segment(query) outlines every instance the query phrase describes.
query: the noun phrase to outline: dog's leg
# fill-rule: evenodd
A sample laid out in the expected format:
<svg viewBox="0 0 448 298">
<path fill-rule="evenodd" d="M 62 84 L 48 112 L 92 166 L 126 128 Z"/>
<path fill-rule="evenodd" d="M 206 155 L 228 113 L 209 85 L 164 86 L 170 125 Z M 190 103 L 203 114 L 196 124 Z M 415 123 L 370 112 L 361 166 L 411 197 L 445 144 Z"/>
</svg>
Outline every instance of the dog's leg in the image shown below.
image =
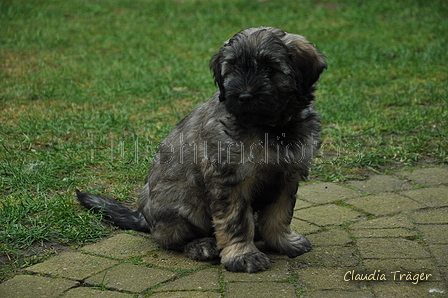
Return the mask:
<svg viewBox="0 0 448 298">
<path fill-rule="evenodd" d="M 215 200 L 212 207 L 213 211 L 213 220 L 218 248 L 222 249 L 221 254 L 221 262 L 227 270 L 231 271 L 254 272 L 266 270 L 270 268 L 270 261 L 268 257 L 257 249 L 253 242 L 255 229 L 253 212 L 249 203 L 250 193 L 250 181 L 245 181 L 232 188 L 221 188 L 222 192 L 217 197 L 220 199 Z M 224 193 L 229 189 L 229 194 Z"/>
<path fill-rule="evenodd" d="M 275 202 L 265 207 L 259 211 L 258 220 L 260 231 L 264 239 L 266 246 L 278 251 L 290 257 L 295 257 L 310 251 L 312 248 L 311 244 L 307 238 L 292 231 L 290 227 L 296 198 L 295 197 L 297 186 L 291 185 L 285 188 L 283 192 Z"/>
<path fill-rule="evenodd" d="M 196 260 L 210 260 L 219 257 L 219 251 L 216 246 L 216 241 L 214 237 L 208 237 L 206 232 L 193 224 L 185 218 L 179 215 L 174 211 L 165 210 L 164 212 L 156 222 L 151 232 L 153 239 L 162 247 L 169 250 L 180 251 L 185 253 L 190 258 Z"/>
<path fill-rule="evenodd" d="M 215 259 L 219 257 L 219 250 L 216 244 L 216 237 L 205 237 L 203 238 L 199 238 L 194 240 L 187 244 L 184 248 L 184 252 L 190 259 L 202 261 Z"/>
</svg>

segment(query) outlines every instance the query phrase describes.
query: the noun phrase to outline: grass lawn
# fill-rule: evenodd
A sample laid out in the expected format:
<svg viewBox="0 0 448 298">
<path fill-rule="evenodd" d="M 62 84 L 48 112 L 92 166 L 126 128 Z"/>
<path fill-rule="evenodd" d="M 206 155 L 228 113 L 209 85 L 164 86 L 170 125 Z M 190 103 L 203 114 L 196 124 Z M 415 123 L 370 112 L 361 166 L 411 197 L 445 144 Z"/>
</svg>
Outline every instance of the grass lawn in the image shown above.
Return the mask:
<svg viewBox="0 0 448 298">
<path fill-rule="evenodd" d="M 74 199 L 74 188 L 103 193 L 133 204 L 133 196 L 142 185 L 152 156 L 158 144 L 177 122 L 216 91 L 208 66 L 209 60 L 224 41 L 240 30 L 248 27 L 271 26 L 306 36 L 328 57 L 329 69 L 322 75 L 317 94 L 317 107 L 323 118 L 323 146 L 312 172 L 312 180 L 335 181 L 363 178 L 371 172 L 385 173 L 400 168 L 426 164 L 437 165 L 447 163 L 448 138 L 448 2 L 444 0 L 315 1 L 311 0 L 210 1 L 126 0 L 0 0 L 0 280 L 7 278 L 13 271 L 38 261 L 65 245 L 77 246 L 109 234 L 110 228 L 99 223 L 100 218 L 80 209 Z"/>
</svg>

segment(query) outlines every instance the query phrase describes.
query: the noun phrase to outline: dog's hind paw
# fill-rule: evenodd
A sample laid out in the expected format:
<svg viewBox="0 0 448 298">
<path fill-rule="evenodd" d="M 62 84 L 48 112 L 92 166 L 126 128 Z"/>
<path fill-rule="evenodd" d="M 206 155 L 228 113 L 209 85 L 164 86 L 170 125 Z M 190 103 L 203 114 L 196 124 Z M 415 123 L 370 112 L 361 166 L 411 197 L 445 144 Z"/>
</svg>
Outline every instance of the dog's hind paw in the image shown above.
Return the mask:
<svg viewBox="0 0 448 298">
<path fill-rule="evenodd" d="M 196 239 L 187 244 L 184 248 L 184 252 L 190 259 L 202 261 L 215 259 L 219 257 L 219 250 L 216 245 L 216 239 L 213 237 L 202 238 Z"/>
<path fill-rule="evenodd" d="M 286 254 L 288 257 L 293 258 L 308 252 L 312 250 L 312 246 L 309 240 L 304 236 L 299 234 L 291 233 L 288 237 L 289 247 L 285 249 L 282 253 Z"/>
<path fill-rule="evenodd" d="M 253 273 L 259 271 L 263 271 L 269 269 L 271 265 L 270 261 L 267 255 L 259 251 L 255 251 L 240 255 L 230 259 L 223 264 L 228 271 L 237 272 L 244 272 Z"/>
<path fill-rule="evenodd" d="M 293 258 L 308 252 L 312 250 L 312 246 L 309 240 L 305 236 L 298 234 L 292 232 L 292 233 L 286 235 L 280 238 L 280 237 L 273 239 L 265 240 L 265 243 L 268 248 L 275 250 L 291 258 Z"/>
</svg>

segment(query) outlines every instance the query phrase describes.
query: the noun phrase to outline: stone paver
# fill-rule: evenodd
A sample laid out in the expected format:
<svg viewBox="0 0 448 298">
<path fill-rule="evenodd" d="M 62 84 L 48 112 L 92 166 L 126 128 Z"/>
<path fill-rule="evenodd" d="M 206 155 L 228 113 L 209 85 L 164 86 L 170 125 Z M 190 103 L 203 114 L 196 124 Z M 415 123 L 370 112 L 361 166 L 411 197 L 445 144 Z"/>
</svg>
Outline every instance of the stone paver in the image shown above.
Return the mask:
<svg viewBox="0 0 448 298">
<path fill-rule="evenodd" d="M 411 283 L 412 282 L 400 282 L 376 283 L 372 283 L 373 290 L 378 298 L 403 297 L 446 297 L 447 291 L 446 285 L 442 283 L 424 282 L 419 283 L 418 286 Z"/>
<path fill-rule="evenodd" d="M 448 266 L 448 244 L 432 244 L 434 245 L 429 245 L 429 249 L 433 255 L 438 265 L 443 266 Z"/>
<path fill-rule="evenodd" d="M 323 246 L 321 247 L 314 247 L 312 251 L 301 257 L 297 258 L 309 266 L 316 267 L 323 267 L 327 268 L 336 267 L 351 267 L 359 265 L 359 259 L 356 252 L 355 248 L 351 247 L 337 246 Z"/>
<path fill-rule="evenodd" d="M 257 243 L 258 248 L 267 253 L 271 260 L 272 269 L 254 274 L 227 272 L 217 261 L 201 262 L 190 260 L 180 253 L 166 251 L 156 246 L 148 234 L 121 232 L 108 239 L 61 254 L 25 269 L 12 278 L 0 284 L 0 297 L 37 297 L 115 297 L 119 298 L 134 297 L 180 297 L 207 298 L 230 297 L 340 298 L 345 297 L 448 297 L 448 167 L 434 167 L 397 172 L 391 175 L 375 175 L 364 181 L 349 181 L 344 184 L 328 183 L 315 183 L 300 187 L 291 226 L 293 231 L 306 235 L 313 245 L 313 251 L 292 259 L 266 249 L 262 242 Z"/>
<path fill-rule="evenodd" d="M 357 238 L 372 238 L 395 237 L 403 237 L 401 238 L 410 237 L 415 237 L 419 236 L 418 231 L 406 229 L 404 228 L 393 228 L 391 229 L 359 229 L 352 231 L 352 235 Z"/>
<path fill-rule="evenodd" d="M 346 268 L 304 268 L 306 269 L 297 270 L 296 272 L 300 281 L 304 284 L 305 288 L 313 289 L 328 290 L 358 290 L 362 288 L 363 284 L 357 281 L 349 282 L 344 281 L 344 276 L 349 270 Z M 324 277 L 326 278 L 319 278 Z"/>
<path fill-rule="evenodd" d="M 295 210 L 309 207 L 313 205 L 312 203 L 309 203 L 303 200 L 299 199 L 298 200 L 297 198 L 296 203 L 294 208 Z"/>
<path fill-rule="evenodd" d="M 298 195 L 299 197 L 313 203 L 327 203 L 354 197 L 359 196 L 362 194 L 355 190 L 345 187 L 339 185 L 334 183 L 317 183 L 300 187 L 299 186 Z"/>
<path fill-rule="evenodd" d="M 18 275 L 0 285 L 0 297 L 9 298 L 18 297 L 22 298 L 51 297 L 57 297 L 70 288 L 76 286 L 79 282 L 62 279 L 41 276 L 23 275 Z"/>
<path fill-rule="evenodd" d="M 413 190 L 405 191 L 398 193 L 401 195 L 406 196 L 426 206 L 433 207 L 439 207 L 448 206 L 448 192 L 446 191 L 446 187 L 431 187 L 427 188 L 422 188 Z"/>
<path fill-rule="evenodd" d="M 377 229 L 398 228 L 402 228 L 413 229 L 415 226 L 411 219 L 407 215 L 403 214 L 396 214 L 398 215 L 380 217 L 378 218 L 362 221 L 357 222 L 350 225 L 350 229 Z"/>
<path fill-rule="evenodd" d="M 357 240 L 357 246 L 360 252 L 362 258 L 367 258 L 365 259 L 374 258 L 382 259 L 391 258 L 429 258 L 430 256 L 429 252 L 425 248 L 425 247 L 416 241 L 409 240 L 400 238 L 361 238 Z"/>
<path fill-rule="evenodd" d="M 69 290 L 66 294 L 65 294 L 61 297 L 66 298 L 78 298 L 82 297 L 83 298 L 132 298 L 133 296 L 132 294 L 124 293 L 116 291 L 103 291 L 99 289 L 96 289 L 84 287 L 80 287 Z"/>
<path fill-rule="evenodd" d="M 407 178 L 410 182 L 422 185 L 442 185 L 448 183 L 448 167 L 435 167 L 433 168 L 423 168 L 417 169 L 410 171 L 404 171 L 395 173 L 397 176 Z"/>
<path fill-rule="evenodd" d="M 291 223 L 291 227 L 293 231 L 299 234 L 307 234 L 319 231 L 322 228 L 318 226 L 317 225 L 306 222 L 305 221 L 294 218 L 293 218 Z"/>
<path fill-rule="evenodd" d="M 368 290 L 364 290 L 362 291 L 317 291 L 307 292 L 300 298 L 352 298 L 356 297 L 367 298 L 372 298 L 374 297 L 372 293 Z"/>
<path fill-rule="evenodd" d="M 374 270 L 380 271 L 390 276 L 390 280 L 394 280 L 390 273 L 393 272 L 400 271 L 400 273 L 416 272 L 421 273 L 430 274 L 432 275 L 428 277 L 428 281 L 444 281 L 439 271 L 430 269 L 434 266 L 434 262 L 431 258 L 423 259 L 418 259 L 412 258 L 414 259 L 364 259 L 362 262 L 365 268 L 366 272 L 374 272 Z"/>
<path fill-rule="evenodd" d="M 372 194 L 395 191 L 400 190 L 404 190 L 412 188 L 412 185 L 408 181 L 391 176 L 379 175 L 375 175 L 364 181 L 354 181 L 348 182 L 349 185 L 354 187 L 364 192 Z"/>
<path fill-rule="evenodd" d="M 309 236 L 306 237 L 315 245 L 327 246 L 332 245 L 346 245 L 352 243 L 352 240 L 347 232 L 339 228 L 337 228 L 309 235 Z"/>
<path fill-rule="evenodd" d="M 86 282 L 95 285 L 103 285 L 110 288 L 118 290 L 124 290 L 132 292 L 141 292 L 163 282 L 167 281 L 174 277 L 176 274 L 170 271 L 150 268 L 144 266 L 140 266 L 128 263 L 123 263 L 109 270 L 100 273 L 87 279 Z"/>
<path fill-rule="evenodd" d="M 181 290 L 185 291 L 198 290 L 215 290 L 219 291 L 221 287 L 220 286 L 219 270 L 216 268 L 206 268 L 208 269 L 201 270 L 184 277 L 168 283 L 165 285 L 156 289 L 156 291 L 166 291 Z"/>
<path fill-rule="evenodd" d="M 418 225 L 418 230 L 422 233 L 422 237 L 426 244 L 439 244 L 448 243 L 448 225 Z"/>
<path fill-rule="evenodd" d="M 371 214 L 378 215 L 382 215 L 391 214 L 404 211 L 413 210 L 426 207 L 424 205 L 419 203 L 413 200 L 397 194 L 391 193 L 382 194 L 374 195 L 347 200 L 346 203 L 354 206 L 358 208 Z"/>
<path fill-rule="evenodd" d="M 236 297 L 240 298 L 243 297 L 272 298 L 285 297 L 295 297 L 296 292 L 295 285 L 287 283 L 265 282 L 257 282 L 249 283 L 237 282 L 235 283 L 229 283 L 227 286 L 226 296 L 231 298 Z"/>
<path fill-rule="evenodd" d="M 410 218 L 414 220 L 415 222 L 423 224 L 430 224 L 432 223 L 437 224 L 437 223 L 441 224 L 443 223 L 448 224 L 448 208 L 441 208 L 439 209 L 420 210 L 410 214 Z"/>
<path fill-rule="evenodd" d="M 84 246 L 82 250 L 99 255 L 117 259 L 128 259 L 133 257 L 146 255 L 149 252 L 157 249 L 157 245 L 152 241 L 146 238 L 142 237 L 135 237 L 129 234 L 121 233 L 103 241 L 90 245 Z"/>
<path fill-rule="evenodd" d="M 363 214 L 349 208 L 337 205 L 331 204 L 327 204 L 309 208 L 303 209 L 298 210 L 294 212 L 294 217 L 303 220 L 313 223 L 320 226 L 337 225 L 347 222 L 359 220 L 363 217 Z"/>
<path fill-rule="evenodd" d="M 218 292 L 212 292 L 192 291 L 173 291 L 169 292 L 158 292 L 149 296 L 152 298 L 218 298 L 222 297 L 220 293 Z"/>
<path fill-rule="evenodd" d="M 72 252 L 67 252 L 35 265 L 27 268 L 27 271 L 37 273 L 53 275 L 77 280 L 81 280 L 115 265 L 119 263 L 118 261 L 91 255 L 83 254 L 74 251 Z"/>
</svg>

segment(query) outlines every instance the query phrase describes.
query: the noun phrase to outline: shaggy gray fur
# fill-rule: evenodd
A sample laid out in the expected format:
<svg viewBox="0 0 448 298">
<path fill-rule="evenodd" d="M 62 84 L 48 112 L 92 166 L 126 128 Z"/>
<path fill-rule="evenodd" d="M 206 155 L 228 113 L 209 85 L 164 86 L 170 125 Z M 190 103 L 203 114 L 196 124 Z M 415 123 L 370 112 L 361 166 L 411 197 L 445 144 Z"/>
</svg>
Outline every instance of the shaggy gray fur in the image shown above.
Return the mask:
<svg viewBox="0 0 448 298">
<path fill-rule="evenodd" d="M 151 165 L 149 174 L 140 196 L 138 211 L 129 210 L 112 200 L 89 194 L 78 192 L 79 201 L 88 208 L 102 209 L 112 222 L 123 228 L 149 231 L 156 242 L 163 248 L 185 252 L 192 259 L 205 260 L 219 257 L 227 270 L 234 271 L 256 272 L 270 268 L 270 259 L 253 244 L 256 228 L 267 246 L 292 258 L 311 250 L 311 244 L 304 236 L 294 233 L 290 227 L 299 181 L 306 179 L 312 158 L 319 146 L 320 117 L 313 108 L 315 84 L 323 70 L 327 67 L 323 55 L 302 36 L 288 33 L 272 27 L 261 27 L 243 30 L 226 42 L 212 59 L 210 63 L 219 91 L 180 122 L 168 135 L 162 143 Z"/>
</svg>

